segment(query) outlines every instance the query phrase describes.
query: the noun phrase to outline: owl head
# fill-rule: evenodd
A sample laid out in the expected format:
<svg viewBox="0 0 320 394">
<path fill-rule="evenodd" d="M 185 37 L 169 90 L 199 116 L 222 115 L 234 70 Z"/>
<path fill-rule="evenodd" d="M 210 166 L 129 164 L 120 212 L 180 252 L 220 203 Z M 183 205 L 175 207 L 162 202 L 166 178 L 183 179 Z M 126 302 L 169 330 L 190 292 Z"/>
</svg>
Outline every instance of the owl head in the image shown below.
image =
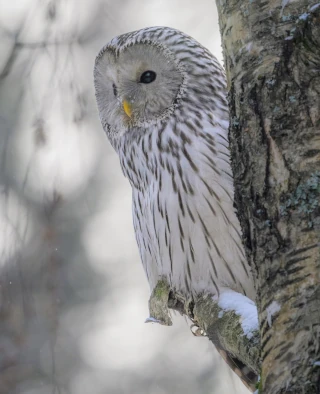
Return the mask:
<svg viewBox="0 0 320 394">
<path fill-rule="evenodd" d="M 157 34 L 150 33 L 138 36 L 137 32 L 129 33 L 114 39 L 100 52 L 96 59 L 94 76 L 97 102 L 102 123 L 106 124 L 113 129 L 119 130 L 128 128 L 135 125 L 147 124 L 159 118 L 164 117 L 174 104 L 184 81 L 184 71 L 182 66 L 166 44 L 157 38 Z"/>
<path fill-rule="evenodd" d="M 149 125 L 167 118 L 173 115 L 178 107 L 183 107 L 186 112 L 206 106 L 212 110 L 212 99 L 215 88 L 220 84 L 220 92 L 224 87 L 224 78 L 220 78 L 223 72 L 215 57 L 194 39 L 175 29 L 166 27 L 152 27 L 129 33 L 116 37 L 101 50 L 96 59 L 94 71 L 94 77 L 96 96 L 101 122 L 108 135 L 117 136 L 139 126 L 145 129 Z"/>
</svg>

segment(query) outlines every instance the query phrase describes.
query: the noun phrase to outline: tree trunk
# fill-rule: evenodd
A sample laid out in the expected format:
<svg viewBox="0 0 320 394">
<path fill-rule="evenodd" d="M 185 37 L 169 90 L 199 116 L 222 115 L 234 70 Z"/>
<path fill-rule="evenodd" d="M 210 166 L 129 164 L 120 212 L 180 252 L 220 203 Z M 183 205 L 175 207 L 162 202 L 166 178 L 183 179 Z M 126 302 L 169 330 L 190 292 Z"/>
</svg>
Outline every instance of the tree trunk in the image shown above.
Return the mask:
<svg viewBox="0 0 320 394">
<path fill-rule="evenodd" d="M 230 119 L 230 137 L 236 192 L 236 203 L 243 232 L 247 255 L 255 275 L 259 297 L 258 304 L 261 334 L 262 358 L 261 386 L 264 394 L 291 393 L 319 393 L 320 352 L 319 340 L 320 332 L 320 296 L 319 283 L 320 261 L 320 30 L 320 3 L 303 0 L 262 1 L 256 0 L 217 0 L 220 26 L 229 91 Z"/>
</svg>

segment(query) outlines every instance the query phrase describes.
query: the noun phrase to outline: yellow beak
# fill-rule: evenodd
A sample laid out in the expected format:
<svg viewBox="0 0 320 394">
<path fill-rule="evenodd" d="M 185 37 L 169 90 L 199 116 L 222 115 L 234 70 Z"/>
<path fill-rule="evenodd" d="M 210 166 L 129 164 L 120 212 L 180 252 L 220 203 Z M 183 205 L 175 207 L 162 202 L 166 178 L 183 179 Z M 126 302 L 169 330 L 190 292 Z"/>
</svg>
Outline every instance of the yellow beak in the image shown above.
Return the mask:
<svg viewBox="0 0 320 394">
<path fill-rule="evenodd" d="M 132 109 L 131 105 L 127 100 L 123 100 L 123 108 L 127 116 L 130 118 L 132 117 Z"/>
</svg>

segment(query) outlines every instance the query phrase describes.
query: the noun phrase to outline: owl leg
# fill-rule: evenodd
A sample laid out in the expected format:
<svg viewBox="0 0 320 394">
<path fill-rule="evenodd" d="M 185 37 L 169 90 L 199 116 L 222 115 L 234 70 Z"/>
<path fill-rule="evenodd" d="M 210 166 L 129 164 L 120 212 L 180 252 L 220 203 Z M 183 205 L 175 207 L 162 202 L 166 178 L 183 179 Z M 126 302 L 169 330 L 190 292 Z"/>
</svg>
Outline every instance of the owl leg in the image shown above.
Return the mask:
<svg viewBox="0 0 320 394">
<path fill-rule="evenodd" d="M 170 288 L 167 282 L 163 279 L 158 281 L 156 285 L 151 294 L 149 301 L 149 311 L 150 317 L 146 319 L 146 323 L 151 322 L 159 323 L 160 324 L 170 326 L 172 325 L 172 321 L 169 314 L 168 305 L 169 296 L 170 292 Z"/>
</svg>

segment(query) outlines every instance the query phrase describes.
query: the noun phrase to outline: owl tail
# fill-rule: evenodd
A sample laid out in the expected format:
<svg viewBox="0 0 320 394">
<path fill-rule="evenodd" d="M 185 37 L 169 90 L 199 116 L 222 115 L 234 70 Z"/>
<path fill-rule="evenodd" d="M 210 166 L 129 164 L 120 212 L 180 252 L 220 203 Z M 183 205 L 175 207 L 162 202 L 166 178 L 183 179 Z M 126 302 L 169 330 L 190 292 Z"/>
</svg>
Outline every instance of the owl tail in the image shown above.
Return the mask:
<svg viewBox="0 0 320 394">
<path fill-rule="evenodd" d="M 216 345 L 216 347 L 219 353 L 228 365 L 239 377 L 245 386 L 252 392 L 256 391 L 256 387 L 258 380 L 258 375 L 242 362 L 236 358 L 230 353 L 227 352 L 223 349 Z"/>
</svg>

